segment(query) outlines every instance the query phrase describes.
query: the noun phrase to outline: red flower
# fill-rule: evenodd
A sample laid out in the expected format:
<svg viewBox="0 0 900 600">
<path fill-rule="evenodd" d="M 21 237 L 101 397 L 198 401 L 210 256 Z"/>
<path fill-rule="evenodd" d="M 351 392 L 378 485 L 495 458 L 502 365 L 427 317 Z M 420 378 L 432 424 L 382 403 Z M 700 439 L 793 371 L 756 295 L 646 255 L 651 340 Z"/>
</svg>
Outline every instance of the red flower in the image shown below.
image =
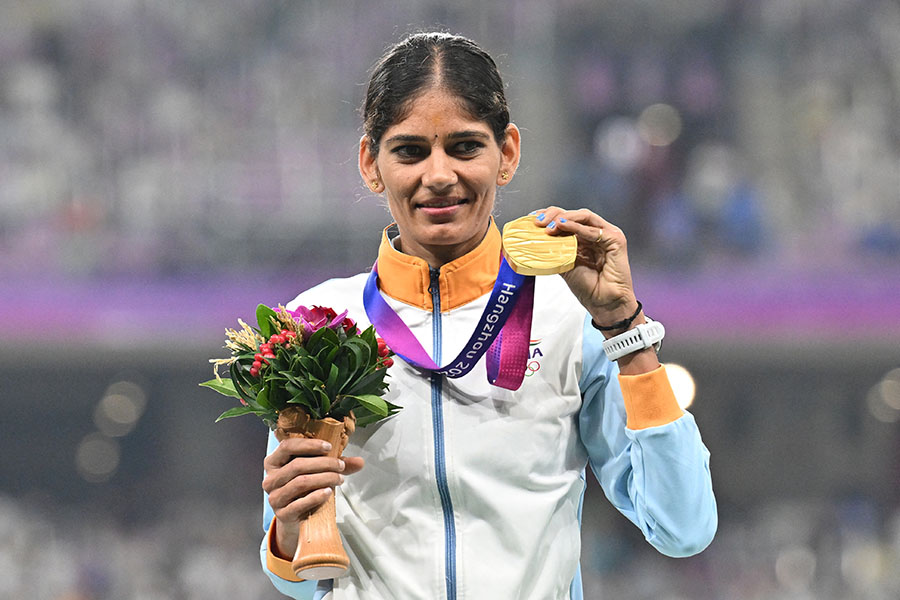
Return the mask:
<svg viewBox="0 0 900 600">
<path fill-rule="evenodd" d="M 323 312 L 325 317 L 328 321 L 333 323 L 333 320 L 337 317 L 337 313 L 332 308 L 328 307 L 323 307 L 314 305 L 313 308 L 314 311 L 319 310 Z"/>
<path fill-rule="evenodd" d="M 356 323 L 348 317 L 345 317 L 341 323 L 341 325 L 346 333 L 356 332 L 358 335 L 359 331 L 357 327 L 356 328 Z"/>
</svg>

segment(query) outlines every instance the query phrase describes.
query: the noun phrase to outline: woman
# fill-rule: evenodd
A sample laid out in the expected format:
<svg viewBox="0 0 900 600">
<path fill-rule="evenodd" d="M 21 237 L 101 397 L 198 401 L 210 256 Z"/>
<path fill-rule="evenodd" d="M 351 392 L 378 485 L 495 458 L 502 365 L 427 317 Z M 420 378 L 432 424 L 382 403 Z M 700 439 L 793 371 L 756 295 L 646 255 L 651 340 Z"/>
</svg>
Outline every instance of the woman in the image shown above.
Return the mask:
<svg viewBox="0 0 900 600">
<path fill-rule="evenodd" d="M 483 360 L 470 373 L 456 380 L 416 368 L 399 359 L 391 368 L 388 400 L 403 407 L 398 415 L 354 433 L 343 460 L 327 458 L 321 442 L 303 439 L 270 440 L 263 487 L 267 494 L 262 564 L 278 589 L 294 598 L 411 599 L 459 598 L 520 599 L 580 598 L 580 510 L 588 461 L 611 502 L 640 528 L 649 542 L 668 556 L 685 556 L 701 551 L 712 539 L 717 521 L 705 450 L 692 417 L 678 407 L 653 347 L 642 348 L 610 361 L 601 342 L 646 322 L 633 291 L 624 234 L 592 211 L 549 207 L 533 215 L 548 235 L 577 236 L 578 258 L 575 268 L 561 276 L 537 277 L 531 333 L 535 369 L 516 392 L 488 384 Z M 439 365 L 460 352 L 478 322 L 498 275 L 500 236 L 491 218 L 497 189 L 510 183 L 520 156 L 520 132 L 509 118 L 501 80 L 493 60 L 469 39 L 431 33 L 413 35 L 390 49 L 374 68 L 364 105 L 365 133 L 360 142 L 359 169 L 371 191 L 385 196 L 396 226 L 385 231 L 377 260 L 380 292 Z M 289 565 L 297 544 L 299 518 L 327 499 L 335 485 L 339 526 L 351 561 L 349 574 L 331 582 L 296 582 Z M 328 281 L 300 295 L 290 306 L 316 304 L 346 308 L 357 318 L 366 315 L 362 299 L 366 273 L 351 278 Z"/>
</svg>

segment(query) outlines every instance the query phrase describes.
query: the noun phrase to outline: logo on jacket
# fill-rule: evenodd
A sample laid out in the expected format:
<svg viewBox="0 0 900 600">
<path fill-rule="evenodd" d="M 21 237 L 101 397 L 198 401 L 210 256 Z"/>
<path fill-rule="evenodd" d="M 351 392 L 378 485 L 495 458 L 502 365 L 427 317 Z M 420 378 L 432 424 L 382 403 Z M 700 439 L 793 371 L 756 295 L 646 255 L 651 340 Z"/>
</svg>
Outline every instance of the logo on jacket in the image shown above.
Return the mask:
<svg viewBox="0 0 900 600">
<path fill-rule="evenodd" d="M 542 340 L 540 339 L 532 339 L 529 343 L 529 359 L 526 365 L 525 377 L 530 377 L 538 371 L 540 370 L 541 366 L 539 359 L 543 357 L 543 353 L 538 346 Z"/>
</svg>

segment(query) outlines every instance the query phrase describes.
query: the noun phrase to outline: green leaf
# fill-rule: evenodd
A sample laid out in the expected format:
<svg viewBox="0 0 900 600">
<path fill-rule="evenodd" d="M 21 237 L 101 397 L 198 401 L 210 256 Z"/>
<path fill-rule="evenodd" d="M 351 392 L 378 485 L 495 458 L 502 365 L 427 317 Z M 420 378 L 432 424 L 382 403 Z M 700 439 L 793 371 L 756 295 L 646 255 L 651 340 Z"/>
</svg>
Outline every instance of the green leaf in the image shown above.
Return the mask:
<svg viewBox="0 0 900 600">
<path fill-rule="evenodd" d="M 256 403 L 261 407 L 265 409 L 270 410 L 272 407 L 268 400 L 268 394 L 266 388 L 262 388 L 258 393 L 256 399 Z"/>
<path fill-rule="evenodd" d="M 364 427 L 375 422 L 382 420 L 384 417 L 370 413 L 368 413 L 361 416 L 357 416 L 356 421 L 356 425 L 359 427 Z"/>
<path fill-rule="evenodd" d="M 370 326 L 361 333 L 359 337 L 363 339 L 366 343 L 373 347 L 377 347 L 376 333 L 375 332 L 374 326 Z"/>
<path fill-rule="evenodd" d="M 222 413 L 216 420 L 216 423 L 224 419 L 240 416 L 254 412 L 252 408 L 248 406 L 241 405 L 241 406 L 234 407 Z"/>
<path fill-rule="evenodd" d="M 301 379 L 297 382 L 304 391 L 304 395 L 309 400 L 307 405 L 311 410 L 311 416 L 316 419 L 323 418 L 323 415 L 320 410 L 321 404 L 320 399 L 316 391 L 318 388 L 314 387 L 309 381 Z"/>
<path fill-rule="evenodd" d="M 269 307 L 263 304 L 259 304 L 256 310 L 256 316 L 260 334 L 267 339 L 274 333 L 272 324 L 270 319 L 276 316 L 275 311 Z"/>
<path fill-rule="evenodd" d="M 387 416 L 389 413 L 388 403 L 378 396 L 367 394 L 363 394 L 355 397 L 361 405 L 374 414 L 382 416 Z"/>
<path fill-rule="evenodd" d="M 240 395 L 235 388 L 233 381 L 229 379 L 223 379 L 221 380 L 213 379 L 199 384 L 200 386 L 207 387 L 223 395 L 236 398 L 240 398 Z"/>
<path fill-rule="evenodd" d="M 360 368 L 365 366 L 366 362 L 365 344 L 348 342 L 343 346 L 348 349 L 350 353 L 349 368 L 350 378 L 355 378 L 356 374 L 360 371 Z"/>
<path fill-rule="evenodd" d="M 315 355 L 317 352 L 322 342 L 322 338 L 325 336 L 327 331 L 329 331 L 327 327 L 322 327 L 311 334 L 305 345 L 305 347 L 309 353 Z"/>
<path fill-rule="evenodd" d="M 318 362 L 313 358 L 309 356 L 300 359 L 299 362 L 305 372 L 298 373 L 301 377 L 306 376 L 311 376 L 321 380 L 325 378 L 324 370 Z"/>
<path fill-rule="evenodd" d="M 325 385 L 325 389 L 326 393 L 330 398 L 334 398 L 336 396 L 338 379 L 340 374 L 339 369 L 332 363 L 330 366 L 329 375 Z"/>
<path fill-rule="evenodd" d="M 342 350 L 344 345 L 339 345 L 329 351 L 324 359 L 323 364 L 324 365 L 334 364 L 335 359 Z"/>
<path fill-rule="evenodd" d="M 247 375 L 242 372 L 239 363 L 235 362 L 230 366 L 230 374 L 231 380 L 234 384 L 235 388 L 241 399 L 249 404 L 255 403 L 256 394 L 254 391 L 252 386 L 247 379 Z"/>
<path fill-rule="evenodd" d="M 360 378 L 348 380 L 343 386 L 350 389 L 342 389 L 338 392 L 354 395 L 359 394 L 370 394 L 375 389 L 379 389 L 383 388 L 383 380 L 386 374 L 386 369 L 378 369 Z"/>
</svg>

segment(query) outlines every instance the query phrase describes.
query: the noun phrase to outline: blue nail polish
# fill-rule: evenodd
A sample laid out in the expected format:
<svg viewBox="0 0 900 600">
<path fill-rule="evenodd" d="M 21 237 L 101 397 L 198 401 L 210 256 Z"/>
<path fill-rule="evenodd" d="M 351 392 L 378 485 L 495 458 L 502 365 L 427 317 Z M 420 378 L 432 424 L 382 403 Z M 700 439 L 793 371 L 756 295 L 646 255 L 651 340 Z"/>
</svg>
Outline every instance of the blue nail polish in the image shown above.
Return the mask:
<svg viewBox="0 0 900 600">
<path fill-rule="evenodd" d="M 555 221 L 551 221 L 547 226 L 546 228 L 549 229 L 553 229 L 556 227 L 556 223 Z"/>
<path fill-rule="evenodd" d="M 567 219 L 561 217 L 559 220 L 560 223 L 564 223 L 567 222 Z"/>
<path fill-rule="evenodd" d="M 542 214 L 539 214 L 537 218 L 538 218 L 539 221 L 543 221 L 545 217 L 545 213 L 540 213 Z"/>
</svg>

